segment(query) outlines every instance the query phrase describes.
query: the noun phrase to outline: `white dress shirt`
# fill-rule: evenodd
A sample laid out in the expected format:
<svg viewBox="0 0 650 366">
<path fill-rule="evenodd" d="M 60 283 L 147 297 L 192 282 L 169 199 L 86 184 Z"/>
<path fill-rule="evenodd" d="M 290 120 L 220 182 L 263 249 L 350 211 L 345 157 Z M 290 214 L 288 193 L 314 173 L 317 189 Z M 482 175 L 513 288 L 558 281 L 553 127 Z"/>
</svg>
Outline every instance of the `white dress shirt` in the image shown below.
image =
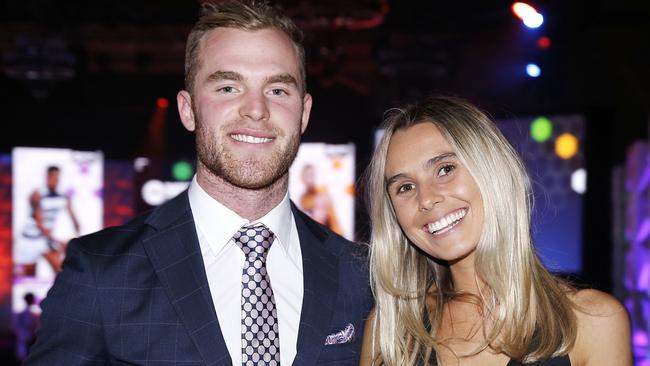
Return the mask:
<svg viewBox="0 0 650 366">
<path fill-rule="evenodd" d="M 253 222 L 241 217 L 208 195 L 198 184 L 195 176 L 189 187 L 189 200 L 197 231 L 199 242 L 210 290 L 223 336 L 232 360 L 232 365 L 241 365 L 241 298 L 242 274 L 245 258 L 243 251 L 235 244 L 232 237 L 242 226 L 259 222 L 265 224 L 276 236 L 267 256 L 267 270 L 272 284 L 278 317 L 281 365 L 291 365 L 296 355 L 297 339 L 304 290 L 302 260 L 298 234 L 291 208 L 288 192 L 279 204 L 263 217 Z"/>
</svg>

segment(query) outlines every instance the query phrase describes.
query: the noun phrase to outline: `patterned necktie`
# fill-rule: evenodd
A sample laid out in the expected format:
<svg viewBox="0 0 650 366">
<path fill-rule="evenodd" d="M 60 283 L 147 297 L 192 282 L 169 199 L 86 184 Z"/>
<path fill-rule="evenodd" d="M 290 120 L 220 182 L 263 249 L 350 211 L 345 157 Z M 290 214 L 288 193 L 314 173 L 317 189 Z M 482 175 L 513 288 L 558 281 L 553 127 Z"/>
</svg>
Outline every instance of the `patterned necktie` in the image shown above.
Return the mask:
<svg viewBox="0 0 650 366">
<path fill-rule="evenodd" d="M 241 311 L 242 323 L 242 366 L 261 365 L 280 366 L 280 348 L 278 327 L 276 306 L 270 280 L 266 268 L 266 260 L 268 251 L 274 239 L 274 235 L 263 223 L 250 227 L 242 227 L 233 237 L 234 241 L 242 250 L 246 257 L 242 274 Z"/>
</svg>

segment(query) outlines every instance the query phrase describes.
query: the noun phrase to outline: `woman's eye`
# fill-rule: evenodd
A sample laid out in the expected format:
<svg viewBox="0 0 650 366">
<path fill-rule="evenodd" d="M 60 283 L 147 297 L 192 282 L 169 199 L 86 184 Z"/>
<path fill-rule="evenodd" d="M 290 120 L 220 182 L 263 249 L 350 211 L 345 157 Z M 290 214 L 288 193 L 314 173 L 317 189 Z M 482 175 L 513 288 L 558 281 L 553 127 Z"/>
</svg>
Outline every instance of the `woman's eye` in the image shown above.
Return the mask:
<svg viewBox="0 0 650 366">
<path fill-rule="evenodd" d="M 413 184 L 402 184 L 404 185 L 400 185 L 397 190 L 397 194 L 401 194 L 412 190 L 414 188 Z"/>
<path fill-rule="evenodd" d="M 441 167 L 438 172 L 438 177 L 443 177 L 447 175 L 452 172 L 455 168 L 456 167 L 452 164 L 448 164 Z"/>
</svg>

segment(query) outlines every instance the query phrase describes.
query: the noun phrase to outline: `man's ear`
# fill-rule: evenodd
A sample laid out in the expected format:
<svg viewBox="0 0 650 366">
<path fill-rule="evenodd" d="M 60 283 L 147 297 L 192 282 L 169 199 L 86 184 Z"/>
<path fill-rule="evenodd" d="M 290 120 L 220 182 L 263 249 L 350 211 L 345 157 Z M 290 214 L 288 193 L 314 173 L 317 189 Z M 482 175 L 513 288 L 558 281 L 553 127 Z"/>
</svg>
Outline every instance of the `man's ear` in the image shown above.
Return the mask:
<svg viewBox="0 0 650 366">
<path fill-rule="evenodd" d="M 308 124 L 311 110 L 312 106 L 312 98 L 310 94 L 306 93 L 304 97 L 303 98 L 303 110 L 301 124 L 301 135 L 305 131 Z"/>
<path fill-rule="evenodd" d="M 192 101 L 190 93 L 184 90 L 180 90 L 177 95 L 177 102 L 179 114 L 181 120 L 185 128 L 189 131 L 194 131 L 196 126 L 195 122 L 195 118 L 192 106 Z"/>
</svg>

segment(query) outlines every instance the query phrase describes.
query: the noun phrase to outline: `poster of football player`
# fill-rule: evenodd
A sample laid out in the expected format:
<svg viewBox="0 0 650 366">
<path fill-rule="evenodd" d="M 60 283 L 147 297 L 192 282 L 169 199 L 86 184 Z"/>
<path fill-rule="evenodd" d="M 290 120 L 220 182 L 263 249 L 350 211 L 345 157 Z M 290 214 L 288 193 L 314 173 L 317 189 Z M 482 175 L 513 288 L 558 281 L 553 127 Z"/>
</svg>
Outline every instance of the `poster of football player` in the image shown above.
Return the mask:
<svg viewBox="0 0 650 366">
<path fill-rule="evenodd" d="M 103 154 L 99 152 L 86 152 L 67 149 L 17 147 L 12 150 L 12 222 L 13 244 L 12 248 L 13 268 L 13 311 L 18 314 L 27 306 L 24 300 L 26 294 L 32 294 L 36 303 L 45 296 L 62 264 L 68 243 L 72 238 L 99 230 L 103 223 L 103 205 L 102 198 L 103 176 Z"/>
</svg>

